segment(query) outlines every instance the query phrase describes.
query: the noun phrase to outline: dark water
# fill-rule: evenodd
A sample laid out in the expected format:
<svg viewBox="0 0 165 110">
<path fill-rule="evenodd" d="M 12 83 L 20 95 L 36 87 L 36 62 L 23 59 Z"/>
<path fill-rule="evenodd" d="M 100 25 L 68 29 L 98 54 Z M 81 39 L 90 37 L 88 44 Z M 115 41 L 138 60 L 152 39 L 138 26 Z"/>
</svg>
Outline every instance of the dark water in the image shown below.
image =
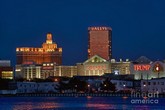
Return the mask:
<svg viewBox="0 0 165 110">
<path fill-rule="evenodd" d="M 0 97 L 0 110 L 111 110 L 115 109 L 126 110 L 165 110 L 165 98 L 163 98 L 155 99 L 159 101 L 160 102 L 152 104 L 146 103 L 135 103 L 135 101 L 131 103 L 131 102 L 133 98 L 130 98 L 124 99 L 121 97 Z"/>
</svg>

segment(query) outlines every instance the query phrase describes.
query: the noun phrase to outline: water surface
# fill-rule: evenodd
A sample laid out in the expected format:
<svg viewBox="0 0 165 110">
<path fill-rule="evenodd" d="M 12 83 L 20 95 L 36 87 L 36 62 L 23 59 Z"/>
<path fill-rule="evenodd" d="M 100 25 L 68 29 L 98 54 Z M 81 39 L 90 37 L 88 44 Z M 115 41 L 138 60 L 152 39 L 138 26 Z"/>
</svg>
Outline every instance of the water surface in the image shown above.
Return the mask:
<svg viewBox="0 0 165 110">
<path fill-rule="evenodd" d="M 138 104 L 136 103 L 132 104 L 131 102 L 132 98 L 123 99 L 122 97 L 0 97 L 0 110 L 40 110 L 44 109 L 45 110 L 111 110 L 115 109 L 128 110 L 165 110 L 165 98 L 160 98 L 156 100 L 159 100 L 159 103 L 155 104 Z"/>
</svg>

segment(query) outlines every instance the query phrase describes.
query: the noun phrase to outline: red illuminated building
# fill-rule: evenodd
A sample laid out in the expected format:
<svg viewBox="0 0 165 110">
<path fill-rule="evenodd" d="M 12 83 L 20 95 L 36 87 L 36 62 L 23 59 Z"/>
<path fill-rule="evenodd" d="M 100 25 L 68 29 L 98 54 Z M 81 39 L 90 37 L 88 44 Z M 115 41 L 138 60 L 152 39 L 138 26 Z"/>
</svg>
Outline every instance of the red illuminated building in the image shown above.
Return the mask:
<svg viewBox="0 0 165 110">
<path fill-rule="evenodd" d="M 37 64 L 41 64 L 45 62 L 54 62 L 58 65 L 61 65 L 62 63 L 62 48 L 58 48 L 56 42 L 55 44 L 52 40 L 52 34 L 50 33 L 47 34 L 47 39 L 45 43 L 43 43 L 41 48 L 37 48 L 25 47 L 16 48 L 17 64 L 23 64 L 29 62 L 35 62 Z"/>
<path fill-rule="evenodd" d="M 109 27 L 89 27 L 88 30 L 89 37 L 88 38 L 88 58 L 90 58 L 94 56 L 94 55 L 98 55 L 103 58 L 107 60 L 110 60 L 112 56 L 111 44 L 112 42 L 111 43 L 112 33 L 112 29 Z"/>
</svg>

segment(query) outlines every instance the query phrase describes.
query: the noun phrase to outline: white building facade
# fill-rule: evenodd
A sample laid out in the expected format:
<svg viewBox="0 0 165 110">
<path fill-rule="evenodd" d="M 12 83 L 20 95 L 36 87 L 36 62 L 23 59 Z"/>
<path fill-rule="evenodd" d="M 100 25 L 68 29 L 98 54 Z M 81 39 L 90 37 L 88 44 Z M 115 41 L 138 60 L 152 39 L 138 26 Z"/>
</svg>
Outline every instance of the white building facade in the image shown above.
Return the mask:
<svg viewBox="0 0 165 110">
<path fill-rule="evenodd" d="M 157 93 L 157 92 L 160 93 L 165 93 L 165 78 L 154 78 L 156 79 L 146 80 L 141 80 L 141 90 L 142 92 Z"/>
<path fill-rule="evenodd" d="M 42 82 L 38 83 L 34 82 L 17 82 L 17 93 L 44 93 L 55 92 L 59 92 L 56 90 L 58 83 L 59 82 Z"/>
<path fill-rule="evenodd" d="M 105 73 L 111 73 L 111 71 L 110 62 L 104 59 L 97 55 L 94 56 L 87 60 L 83 63 L 78 63 L 77 66 L 77 74 L 80 76 L 100 76 L 104 74 Z"/>
<path fill-rule="evenodd" d="M 133 89 L 133 81 L 125 80 L 111 80 L 112 83 L 115 84 L 116 88 L 117 91 L 121 91 L 128 90 L 132 91 Z"/>
</svg>

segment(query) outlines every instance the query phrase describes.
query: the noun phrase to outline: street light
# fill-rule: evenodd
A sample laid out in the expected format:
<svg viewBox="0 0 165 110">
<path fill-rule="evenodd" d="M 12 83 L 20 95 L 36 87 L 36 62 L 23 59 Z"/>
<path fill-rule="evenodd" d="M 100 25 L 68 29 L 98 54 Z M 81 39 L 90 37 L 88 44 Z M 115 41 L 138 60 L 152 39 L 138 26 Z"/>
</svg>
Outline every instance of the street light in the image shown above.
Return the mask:
<svg viewBox="0 0 165 110">
<path fill-rule="evenodd" d="M 145 90 L 146 84 L 142 85 L 144 86 L 144 90 L 146 93 L 146 88 Z"/>
<path fill-rule="evenodd" d="M 106 87 L 108 85 L 104 84 L 104 92 L 107 90 L 108 91 Z"/>
<path fill-rule="evenodd" d="M 126 85 L 125 84 L 123 85 L 124 89 L 124 94 L 125 92 L 125 87 Z"/>
<path fill-rule="evenodd" d="M 142 85 L 144 86 L 144 90 L 143 91 L 145 94 L 146 95 L 142 98 L 147 99 L 148 89 L 147 90 L 147 85 L 146 84 Z"/>
<path fill-rule="evenodd" d="M 125 84 L 123 85 L 124 89 L 124 94 L 123 99 L 127 99 L 128 98 L 125 93 L 125 89 L 126 85 Z"/>
<path fill-rule="evenodd" d="M 90 85 L 88 83 L 88 94 L 90 91 Z"/>
</svg>

